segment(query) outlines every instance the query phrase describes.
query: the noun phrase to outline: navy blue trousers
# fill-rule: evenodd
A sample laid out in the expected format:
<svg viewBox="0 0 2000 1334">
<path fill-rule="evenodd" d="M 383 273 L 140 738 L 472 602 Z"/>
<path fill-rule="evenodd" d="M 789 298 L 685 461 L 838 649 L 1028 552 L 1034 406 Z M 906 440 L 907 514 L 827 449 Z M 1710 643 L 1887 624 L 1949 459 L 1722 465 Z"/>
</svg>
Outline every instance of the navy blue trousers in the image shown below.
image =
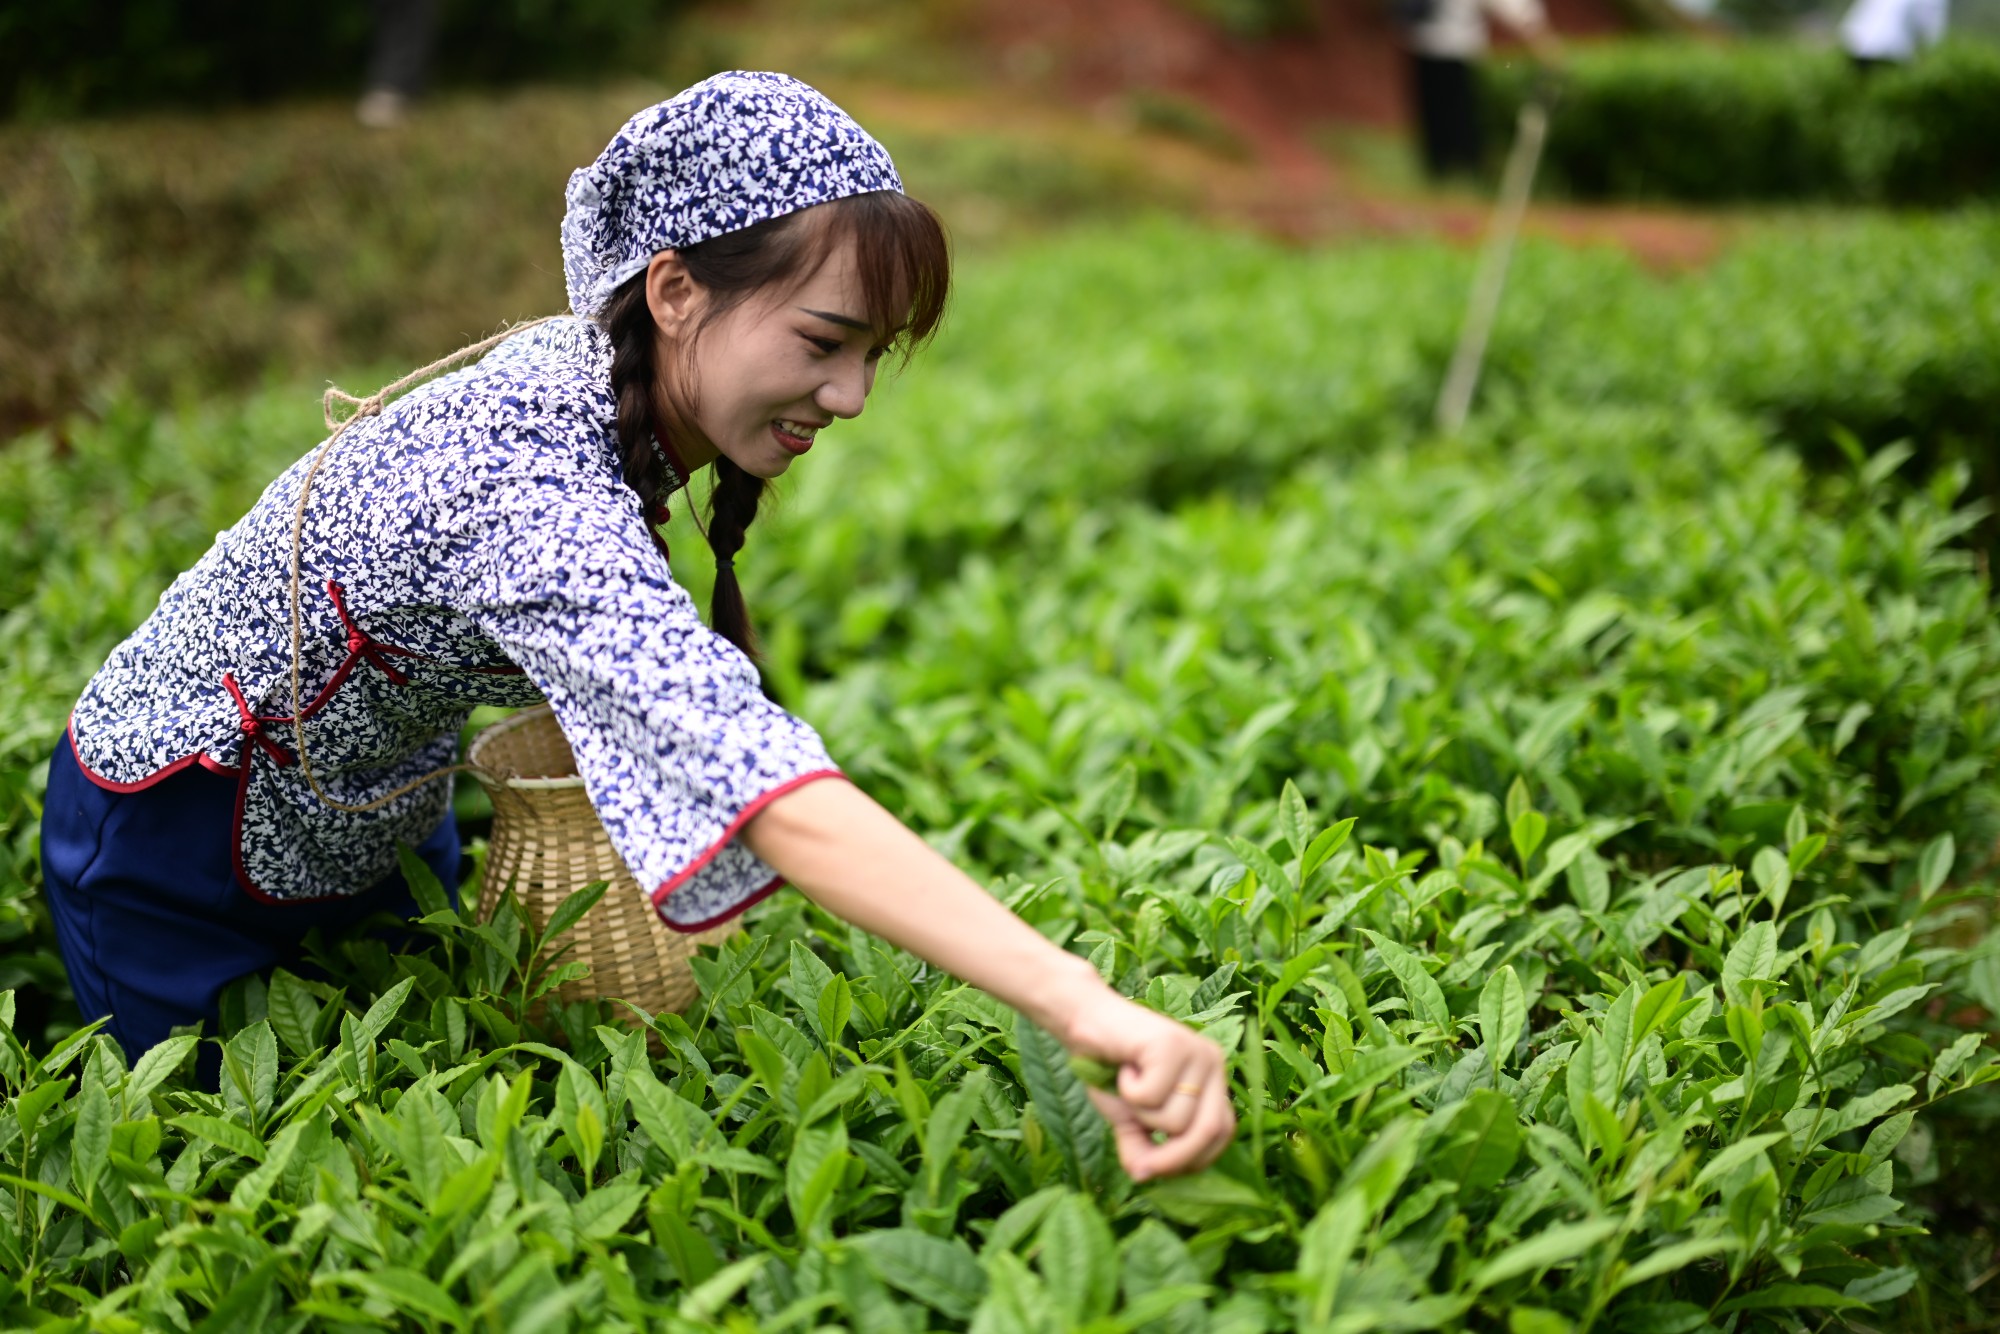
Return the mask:
<svg viewBox="0 0 2000 1334">
<path fill-rule="evenodd" d="M 179 1025 L 203 1023 L 208 1034 L 217 1032 L 219 993 L 234 979 L 281 965 L 300 971 L 301 941 L 314 925 L 335 932 L 384 910 L 409 919 L 419 911 L 400 872 L 362 894 L 338 899 L 272 903 L 255 899 L 237 884 L 234 862 L 235 779 L 193 764 L 138 792 L 114 792 L 98 787 L 80 770 L 67 735 L 52 756 L 42 827 L 44 893 L 77 1003 L 86 1022 L 109 1014 L 108 1029 L 133 1061 Z M 439 827 L 416 851 L 455 898 L 462 856 L 457 822 L 449 809 Z M 205 1043 L 198 1068 L 211 1086 L 220 1054 Z"/>
</svg>

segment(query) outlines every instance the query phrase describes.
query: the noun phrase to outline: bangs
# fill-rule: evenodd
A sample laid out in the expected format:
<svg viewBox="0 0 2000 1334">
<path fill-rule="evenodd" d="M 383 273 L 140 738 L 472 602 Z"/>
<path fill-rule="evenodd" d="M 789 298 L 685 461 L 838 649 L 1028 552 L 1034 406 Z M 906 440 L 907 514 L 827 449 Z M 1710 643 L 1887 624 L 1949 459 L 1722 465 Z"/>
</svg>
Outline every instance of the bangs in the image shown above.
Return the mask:
<svg viewBox="0 0 2000 1334">
<path fill-rule="evenodd" d="M 935 213 L 921 202 L 894 191 L 879 191 L 850 196 L 824 205 L 826 221 L 815 249 L 828 254 L 843 241 L 852 240 L 867 318 L 878 341 L 887 343 L 903 361 L 934 336 L 943 318 L 950 287 L 950 251 L 943 227 Z"/>
</svg>

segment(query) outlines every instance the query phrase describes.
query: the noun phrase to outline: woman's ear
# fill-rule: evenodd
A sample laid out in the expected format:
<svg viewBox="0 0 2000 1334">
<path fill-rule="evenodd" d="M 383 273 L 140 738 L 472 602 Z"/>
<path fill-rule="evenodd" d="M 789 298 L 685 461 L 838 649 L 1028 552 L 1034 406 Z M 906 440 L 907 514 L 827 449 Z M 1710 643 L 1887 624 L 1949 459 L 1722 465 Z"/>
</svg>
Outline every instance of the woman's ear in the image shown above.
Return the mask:
<svg viewBox="0 0 2000 1334">
<path fill-rule="evenodd" d="M 703 294 L 676 251 L 669 249 L 654 254 L 645 272 L 645 292 L 650 315 L 657 328 L 668 336 L 677 336 L 691 329 L 701 310 Z"/>
</svg>

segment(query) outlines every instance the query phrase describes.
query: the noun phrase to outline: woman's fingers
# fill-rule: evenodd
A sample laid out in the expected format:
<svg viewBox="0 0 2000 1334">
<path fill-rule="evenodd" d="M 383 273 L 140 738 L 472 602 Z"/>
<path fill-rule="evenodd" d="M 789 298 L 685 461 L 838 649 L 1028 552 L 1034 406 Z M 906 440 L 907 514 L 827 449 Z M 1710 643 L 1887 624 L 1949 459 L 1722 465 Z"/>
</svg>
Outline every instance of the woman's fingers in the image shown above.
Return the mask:
<svg viewBox="0 0 2000 1334">
<path fill-rule="evenodd" d="M 1113 1129 L 1122 1165 L 1135 1182 L 1207 1168 L 1227 1147 L 1234 1137 L 1235 1118 L 1225 1095 L 1219 1091 L 1204 1097 L 1185 1130 L 1161 1143 L 1153 1143 L 1151 1130 L 1122 1098 L 1092 1090 L 1090 1095 Z"/>
<path fill-rule="evenodd" d="M 1221 1050 L 1215 1043 L 1177 1021 L 1135 1008 L 1145 1026 L 1134 1051 L 1119 1072 L 1118 1092 L 1136 1107 L 1162 1108 L 1175 1096 L 1196 1096 L 1212 1080 L 1220 1078 L 1222 1070 Z"/>
<path fill-rule="evenodd" d="M 1138 1119 L 1128 1104 L 1117 1095 L 1090 1090 L 1089 1095 L 1112 1128 L 1121 1164 L 1134 1181 L 1146 1179 L 1149 1174 L 1145 1169 L 1148 1155 L 1154 1147 L 1150 1132 Z"/>
<path fill-rule="evenodd" d="M 1158 1030 L 1154 1040 L 1143 1044 L 1136 1060 L 1120 1068 L 1118 1090 L 1148 1125 L 1174 1134 L 1186 1128 L 1211 1088 L 1226 1091 L 1221 1052 L 1215 1043 L 1170 1020 Z"/>
<path fill-rule="evenodd" d="M 1234 1138 L 1235 1115 L 1230 1103 L 1222 1051 L 1216 1044 L 1179 1021 L 1116 997 L 1117 1003 L 1085 1017 L 1071 1030 L 1074 1049 L 1119 1067 L 1114 1091 L 1092 1089 L 1090 1097 L 1114 1130 L 1122 1164 L 1135 1181 L 1202 1169 L 1214 1161 Z M 1154 1144 L 1155 1133 L 1165 1137 Z"/>
<path fill-rule="evenodd" d="M 1199 1170 L 1209 1165 L 1226 1149 L 1234 1136 L 1235 1118 L 1224 1095 L 1217 1091 L 1203 1097 L 1200 1106 L 1187 1130 L 1161 1144 L 1149 1145 L 1139 1161 L 1142 1169 L 1149 1175 L 1167 1175 Z"/>
<path fill-rule="evenodd" d="M 1202 1098 L 1199 1093 L 1189 1094 L 1177 1088 L 1163 1107 L 1150 1112 L 1140 1111 L 1139 1116 L 1152 1129 L 1176 1138 L 1184 1134 L 1192 1127 L 1201 1108 Z M 1197 1087 L 1192 1084 L 1183 1087 Z"/>
<path fill-rule="evenodd" d="M 1176 1067 L 1170 1075 L 1165 1094 L 1151 1097 L 1137 1093 L 1126 1096 L 1126 1101 L 1139 1121 L 1149 1129 L 1176 1136 L 1186 1133 L 1200 1111 L 1209 1084 L 1219 1082 L 1219 1074 L 1213 1079 L 1197 1065 L 1190 1063 Z M 1152 1091 L 1135 1077 L 1131 1082 Z M 1121 1088 L 1126 1081 L 1120 1079 Z"/>
</svg>

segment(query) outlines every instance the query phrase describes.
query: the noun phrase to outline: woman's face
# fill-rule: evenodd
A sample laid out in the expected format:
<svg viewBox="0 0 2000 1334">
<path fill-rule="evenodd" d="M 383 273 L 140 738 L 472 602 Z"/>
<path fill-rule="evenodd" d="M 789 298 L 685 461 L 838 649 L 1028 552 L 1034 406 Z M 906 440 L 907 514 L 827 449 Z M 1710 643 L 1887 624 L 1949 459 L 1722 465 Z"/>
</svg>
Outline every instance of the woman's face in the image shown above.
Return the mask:
<svg viewBox="0 0 2000 1334">
<path fill-rule="evenodd" d="M 834 248 L 819 268 L 789 290 L 753 294 L 698 332 L 692 362 L 692 394 L 674 394 L 669 401 L 695 402 L 693 421 L 681 423 L 674 443 L 687 467 L 698 468 L 721 454 L 756 477 L 775 478 L 814 445 L 817 432 L 837 419 L 857 417 L 864 408 L 883 349 L 871 332 L 851 242 Z M 698 326 L 708 298 L 669 251 L 657 256 L 647 278 L 656 318 L 670 338 Z M 671 352 L 660 359 L 664 373 L 689 374 L 688 358 Z"/>
</svg>

